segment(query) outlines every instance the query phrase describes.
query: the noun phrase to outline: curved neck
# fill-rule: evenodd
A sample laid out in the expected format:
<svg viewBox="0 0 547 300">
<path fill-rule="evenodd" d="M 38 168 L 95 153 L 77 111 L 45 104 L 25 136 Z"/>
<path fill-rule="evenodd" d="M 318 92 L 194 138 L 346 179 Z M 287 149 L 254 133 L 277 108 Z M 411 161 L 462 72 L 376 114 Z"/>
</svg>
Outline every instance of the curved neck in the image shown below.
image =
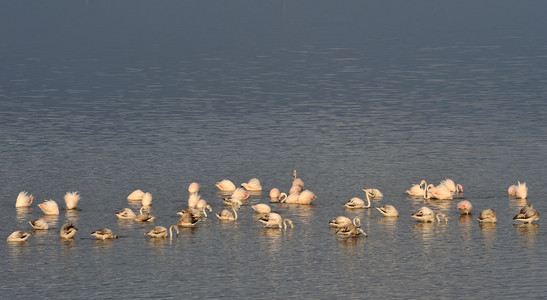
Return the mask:
<svg viewBox="0 0 547 300">
<path fill-rule="evenodd" d="M 234 220 L 237 220 L 238 217 L 237 212 L 233 206 L 232 205 L 232 209 L 234 213 Z"/>
<path fill-rule="evenodd" d="M 293 222 L 289 219 L 284 219 L 283 222 L 283 228 L 286 229 L 287 227 L 287 223 L 289 224 L 292 229 L 293 227 Z"/>
<path fill-rule="evenodd" d="M 284 193 L 284 192 L 280 194 L 278 199 L 280 199 L 278 200 L 282 203 L 286 201 L 287 197 L 288 197 L 286 193 Z"/>
<path fill-rule="evenodd" d="M 352 222 L 354 226 L 359 227 L 361 226 L 361 223 L 359 218 L 358 217 L 354 217 L 353 221 Z"/>
<path fill-rule="evenodd" d="M 205 205 L 202 209 L 202 211 L 205 217 L 207 217 L 206 209 Z"/>
<path fill-rule="evenodd" d="M 172 229 L 175 228 L 175 230 L 178 237 L 179 233 L 179 230 L 177 225 L 171 225 L 169 228 L 170 241 L 171 239 L 172 241 Z"/>
<path fill-rule="evenodd" d="M 365 191 L 366 195 L 367 205 L 366 204 L 365 208 L 369 208 L 371 207 L 371 203 L 368 191 Z"/>
</svg>

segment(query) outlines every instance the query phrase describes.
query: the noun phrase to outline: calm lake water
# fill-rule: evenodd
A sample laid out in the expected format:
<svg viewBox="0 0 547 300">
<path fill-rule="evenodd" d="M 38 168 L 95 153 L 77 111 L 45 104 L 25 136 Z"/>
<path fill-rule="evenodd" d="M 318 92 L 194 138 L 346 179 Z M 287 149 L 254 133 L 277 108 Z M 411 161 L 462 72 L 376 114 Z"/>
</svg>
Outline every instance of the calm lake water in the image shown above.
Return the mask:
<svg viewBox="0 0 547 300">
<path fill-rule="evenodd" d="M 0 293 L 7 298 L 347 298 L 499 298 L 542 298 L 547 292 L 547 243 L 542 221 L 526 226 L 511 220 L 521 207 L 530 202 L 544 217 L 547 169 L 547 23 L 544 17 L 547 3 L 538 1 L 380 1 L 89 1 L 5 2 L 0 15 L 0 140 L 0 202 L 5 209 L 0 234 L 4 239 L 15 230 L 31 231 L 28 222 L 44 215 L 36 205 L 51 198 L 64 207 L 63 195 L 69 190 L 81 193 L 80 211 L 62 211 L 58 217 L 49 217 L 50 231 L 36 232 L 24 243 L 1 243 Z M 221 222 L 211 215 L 172 241 L 147 239 L 143 233 L 157 225 L 168 226 L 178 221 L 177 211 L 187 206 L 189 182 L 201 183 L 201 195 L 217 212 L 224 208 L 215 183 L 225 178 L 239 184 L 255 177 L 260 179 L 265 190 L 248 198 L 235 222 Z M 268 202 L 270 188 L 290 189 L 293 170 L 318 197 L 312 206 L 272 204 L 273 210 L 294 221 L 296 227 L 290 230 L 264 229 L 250 205 Z M 448 177 L 463 185 L 465 192 L 451 201 L 427 201 L 406 197 L 404 191 L 422 179 L 435 184 Z M 113 212 L 129 207 L 137 210 L 140 206 L 125 199 L 135 188 L 153 193 L 153 225 L 119 221 Z M 401 217 L 387 220 L 376 209 L 346 210 L 341 205 L 353 197 L 363 198 L 363 186 L 379 188 L 385 196 L 372 205 L 395 204 Z M 327 223 L 338 216 L 360 217 L 368 238 L 339 239 Z M 448 215 L 448 224 L 421 224 L 409 216 L 423 205 Z M 507 187 L 520 181 L 528 183 L 528 201 L 508 198 Z M 22 189 L 37 197 L 30 210 L 15 210 L 14 202 Z M 476 220 L 480 210 L 493 207 L 498 217 L 498 224 L 480 226 Z M 98 242 L 89 233 L 105 226 L 121 236 L 114 241 Z M 69 220 L 79 228 L 74 241 L 60 241 L 59 228 Z M 461 217 L 455 205 L 463 198 L 474 203 L 473 215 Z"/>
</svg>

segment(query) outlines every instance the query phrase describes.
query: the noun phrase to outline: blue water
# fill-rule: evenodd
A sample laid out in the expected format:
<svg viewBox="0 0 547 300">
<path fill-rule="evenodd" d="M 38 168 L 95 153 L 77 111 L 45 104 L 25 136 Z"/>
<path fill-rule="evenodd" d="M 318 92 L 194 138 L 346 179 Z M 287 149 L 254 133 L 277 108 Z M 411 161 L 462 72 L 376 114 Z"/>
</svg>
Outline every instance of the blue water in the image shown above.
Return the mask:
<svg viewBox="0 0 547 300">
<path fill-rule="evenodd" d="M 0 137 L 1 141 L 0 199 L 5 211 L 0 233 L 5 239 L 14 230 L 32 230 L 27 222 L 43 215 L 36 205 L 27 211 L 13 208 L 18 193 L 24 189 L 36 197 L 35 204 L 54 198 L 64 208 L 63 195 L 68 191 L 80 191 L 80 210 L 49 218 L 50 231 L 36 233 L 25 243 L 0 245 L 3 262 L 0 291 L 4 297 L 31 298 L 342 298 L 386 297 L 465 298 L 534 297 L 546 295 L 547 243 L 542 224 L 520 225 L 511 219 L 525 203 L 532 203 L 542 216 L 545 211 L 547 144 L 547 22 L 543 16 L 547 5 L 540 1 L 457 1 L 209 1 L 94 1 L 6 2 L 0 14 Z M 193 229 L 183 229 L 179 239 L 154 241 L 143 236 L 154 225 L 166 226 L 177 223 L 176 211 L 186 207 L 188 184 L 196 180 L 215 213 L 224 208 L 214 183 L 226 178 L 238 184 L 257 176 L 265 190 L 250 197 L 234 223 L 220 222 L 212 215 Z M 273 204 L 273 209 L 296 223 L 293 230 L 263 229 L 250 205 L 268 202 L 270 188 L 290 189 L 293 169 L 318 198 L 312 206 Z M 463 185 L 464 193 L 451 201 L 423 201 L 405 196 L 404 191 L 422 179 L 435 184 L 448 177 Z M 153 225 L 118 221 L 114 212 L 126 207 L 139 208 L 125 199 L 135 188 L 153 193 L 152 214 L 158 217 Z M 374 209 L 350 211 L 341 206 L 352 197 L 363 197 L 363 186 L 377 187 L 385 196 L 372 205 L 395 204 L 401 215 L 397 220 L 386 220 Z M 348 240 L 337 238 L 327 222 L 339 215 L 360 217 L 368 237 Z M 448 224 L 420 224 L 409 216 L 423 205 L 448 215 Z M 520 181 L 530 186 L 527 202 L 507 197 L 507 187 Z M 58 230 L 67 220 L 75 223 L 79 229 L 74 241 L 59 241 Z M 96 242 L 89 233 L 103 227 L 113 229 L 121 238 L 110 242 Z M 498 224 L 480 226 L 476 219 L 480 210 L 493 207 L 498 216 Z M 474 204 L 473 216 L 461 218 L 455 204 L 465 198 Z"/>
</svg>

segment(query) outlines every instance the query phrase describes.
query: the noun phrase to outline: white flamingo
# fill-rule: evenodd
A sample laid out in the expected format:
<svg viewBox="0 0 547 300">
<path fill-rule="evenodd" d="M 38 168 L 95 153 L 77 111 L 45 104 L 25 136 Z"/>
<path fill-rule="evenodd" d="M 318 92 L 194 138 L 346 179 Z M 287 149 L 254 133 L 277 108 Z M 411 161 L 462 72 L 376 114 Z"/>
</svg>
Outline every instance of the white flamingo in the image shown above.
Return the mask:
<svg viewBox="0 0 547 300">
<path fill-rule="evenodd" d="M 352 223 L 342 226 L 336 231 L 336 234 L 339 235 L 346 237 L 356 237 L 362 234 L 366 237 L 367 235 L 362 229 L 360 219 L 357 217 L 355 217 L 352 222 Z"/>
<path fill-rule="evenodd" d="M 540 218 L 539 214 L 536 209 L 534 209 L 532 204 L 528 204 L 522 208 L 519 212 L 519 213 L 512 219 L 516 221 L 520 221 L 524 223 L 531 223 L 535 221 L 539 221 L 541 219 Z"/>
<path fill-rule="evenodd" d="M 463 192 L 463 188 L 461 184 L 455 184 L 455 182 L 451 179 L 448 178 L 440 182 L 440 184 L 446 186 L 452 194 L 453 193 L 459 193 Z"/>
<path fill-rule="evenodd" d="M 426 191 L 426 195 L 425 197 L 429 199 L 448 200 L 452 200 L 453 196 L 449 189 L 444 185 L 441 184 L 437 186 L 432 185 L 434 184 L 429 184 L 427 187 Z"/>
<path fill-rule="evenodd" d="M 197 194 L 190 194 L 188 200 L 188 207 L 191 208 L 197 208 L 197 205 L 200 199 L 200 196 Z"/>
<path fill-rule="evenodd" d="M 69 210 L 76 209 L 80 199 L 80 196 L 77 191 L 73 191 L 75 192 L 68 192 L 64 195 L 64 199 L 66 207 Z"/>
<path fill-rule="evenodd" d="M 242 183 L 241 186 L 242 186 L 248 191 L 262 191 L 262 187 L 260 182 L 259 179 L 255 178 L 251 178 L 247 183 Z"/>
<path fill-rule="evenodd" d="M 15 207 L 30 207 L 34 198 L 34 196 L 32 195 L 27 195 L 29 194 L 25 191 L 21 191 L 18 195 L 16 202 Z"/>
<path fill-rule="evenodd" d="M 118 235 L 115 235 L 112 230 L 106 228 L 102 228 L 91 233 L 91 235 L 95 237 L 100 240 L 113 239 L 118 238 Z"/>
<path fill-rule="evenodd" d="M 261 203 L 252 206 L 253 210 L 254 210 L 259 214 L 267 214 L 271 212 L 271 210 L 270 206 L 266 204 Z"/>
<path fill-rule="evenodd" d="M 427 184 L 428 183 L 424 180 L 423 180 L 419 183 L 421 184 L 416 184 L 412 185 L 410 189 L 405 191 L 405 193 L 411 195 L 409 196 L 422 197 L 424 196 Z"/>
<path fill-rule="evenodd" d="M 520 199 L 526 199 L 527 197 L 528 189 L 526 185 L 526 182 L 522 183 L 521 184 L 519 180 L 516 190 L 516 197 Z"/>
<path fill-rule="evenodd" d="M 27 240 L 30 237 L 31 233 L 29 233 L 21 231 L 15 231 L 8 236 L 7 241 L 8 242 L 23 242 Z"/>
<path fill-rule="evenodd" d="M 206 200 L 202 199 L 198 199 L 200 200 L 197 203 L 196 208 L 203 213 L 206 218 L 207 218 L 206 208 L 207 209 L 211 212 L 213 211 L 212 210 L 211 206 L 207 204 Z"/>
<path fill-rule="evenodd" d="M 173 236 L 172 232 L 173 227 L 174 228 L 176 232 L 177 237 L 180 233 L 177 225 L 171 225 L 168 231 L 168 229 L 162 226 L 157 226 L 150 230 L 145 233 L 145 235 L 147 235 L 153 238 L 166 238 L 169 232 L 169 234 L 170 239 L 171 241 Z"/>
<path fill-rule="evenodd" d="M 383 196 L 383 195 L 380 190 L 379 190 L 375 188 L 363 188 L 363 190 L 369 194 L 371 199 L 372 197 L 373 199 L 378 198 L 382 198 Z"/>
<path fill-rule="evenodd" d="M 470 201 L 466 200 L 462 200 L 464 201 L 460 201 L 457 205 L 457 207 L 460 211 L 462 215 L 466 214 L 470 214 L 472 209 L 472 205 Z"/>
<path fill-rule="evenodd" d="M 136 215 L 130 208 L 124 208 L 122 211 L 116 212 L 115 213 L 116 216 L 120 219 L 133 219 L 137 216 Z"/>
<path fill-rule="evenodd" d="M 215 186 L 222 192 L 232 192 L 236 190 L 236 188 L 235 184 L 231 181 L 227 179 L 223 179 L 222 181 L 216 183 Z"/>
<path fill-rule="evenodd" d="M 236 210 L 234 206 L 231 207 L 233 213 L 226 209 L 224 209 L 218 213 L 216 213 L 216 216 L 221 220 L 225 220 L 232 221 L 237 220 L 238 216 Z"/>
<path fill-rule="evenodd" d="M 134 201 L 141 201 L 144 195 L 144 192 L 142 190 L 138 189 L 134 191 L 129 195 L 128 194 L 127 200 Z"/>
<path fill-rule="evenodd" d="M 78 230 L 74 225 L 73 223 L 67 223 L 63 225 L 60 231 L 60 238 L 65 239 L 72 239 L 77 232 Z"/>
<path fill-rule="evenodd" d="M 188 190 L 189 194 L 192 194 L 199 193 L 200 190 L 200 186 L 197 182 L 193 182 L 189 185 Z"/>
<path fill-rule="evenodd" d="M 425 207 L 422 207 L 417 211 L 410 216 L 422 222 L 432 222 L 436 221 L 434 219 L 435 215 L 433 211 L 429 208 L 424 206 Z"/>
<path fill-rule="evenodd" d="M 48 230 L 49 228 L 48 224 L 43 218 L 39 218 L 39 219 L 33 221 L 29 221 L 29 224 L 34 228 L 32 229 L 39 230 Z"/>
<path fill-rule="evenodd" d="M 481 211 L 479 217 L 478 216 L 478 221 L 482 223 L 493 223 L 497 222 L 497 217 L 493 209 L 486 209 Z"/>
<path fill-rule="evenodd" d="M 364 201 L 365 200 L 355 197 L 351 198 L 351 199 L 342 205 L 345 206 L 345 207 L 354 209 L 369 208 L 371 207 L 370 197 L 368 191 L 367 193 L 366 189 L 362 189 L 365 191 L 365 195 L 367 203 L 366 205 Z"/>
<path fill-rule="evenodd" d="M 138 222 L 152 222 L 155 220 L 155 216 L 149 215 L 148 213 L 149 211 L 147 207 L 143 206 L 140 209 L 140 214 L 134 217 L 133 219 Z M 147 214 L 143 214 L 143 210 L 147 212 Z"/>
<path fill-rule="evenodd" d="M 387 204 L 387 205 L 382 206 L 380 207 L 376 207 L 376 208 L 383 216 L 388 217 L 398 217 L 399 215 L 399 214 L 396 208 L 392 205 Z"/>
<path fill-rule="evenodd" d="M 181 216 L 177 223 L 177 226 L 182 227 L 194 227 L 200 220 L 201 222 L 201 218 L 195 214 L 189 211 L 183 211 L 182 213 L 178 212 Z"/>
<path fill-rule="evenodd" d="M 271 199 L 276 199 L 273 201 L 269 201 L 272 202 L 277 202 L 279 199 L 280 194 L 280 190 L 277 188 L 272 188 L 269 193 L 269 195 Z"/>
<path fill-rule="evenodd" d="M 291 228 L 294 228 L 292 220 L 288 219 L 283 219 L 279 214 L 275 213 L 268 213 L 268 214 L 260 218 L 259 221 L 266 225 L 263 227 L 275 227 L 287 229 L 287 222 Z"/>
<path fill-rule="evenodd" d="M 151 206 L 153 198 L 151 193 L 147 192 L 146 191 L 143 195 L 142 200 L 142 206 Z"/>
<path fill-rule="evenodd" d="M 53 200 L 47 200 L 42 203 L 38 204 L 38 205 L 45 215 L 59 215 L 59 209 L 57 203 Z"/>
<path fill-rule="evenodd" d="M 352 220 L 347 217 L 343 216 L 339 216 L 329 222 L 329 225 L 333 227 L 341 227 L 345 226 L 349 224 L 352 224 Z M 355 222 L 357 217 L 354 218 L 353 222 Z"/>
</svg>

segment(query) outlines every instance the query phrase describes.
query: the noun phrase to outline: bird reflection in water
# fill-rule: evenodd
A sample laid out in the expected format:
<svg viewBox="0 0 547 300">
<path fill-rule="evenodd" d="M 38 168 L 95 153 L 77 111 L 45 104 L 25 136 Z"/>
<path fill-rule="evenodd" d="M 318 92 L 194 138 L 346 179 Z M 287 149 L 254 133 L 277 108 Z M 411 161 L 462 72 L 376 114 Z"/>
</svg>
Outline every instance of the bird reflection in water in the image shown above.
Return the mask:
<svg viewBox="0 0 547 300">
<path fill-rule="evenodd" d="M 65 215 L 67 220 L 65 221 L 72 223 L 78 223 L 79 217 L 79 215 L 80 209 L 72 209 L 70 210 L 66 210 L 66 215 Z"/>
<path fill-rule="evenodd" d="M 435 223 L 433 222 L 418 222 L 420 223 L 416 223 L 412 226 L 415 231 L 424 241 L 431 240 L 434 238 L 434 233 Z"/>
<path fill-rule="evenodd" d="M 486 222 L 479 222 L 479 227 L 481 231 L 483 237 L 488 244 L 490 244 L 496 241 L 497 239 L 497 223 Z"/>
<path fill-rule="evenodd" d="M 31 218 L 32 208 L 33 207 L 17 207 L 16 210 L 17 216 L 17 220 L 21 222 L 25 222 L 29 219 Z"/>
<path fill-rule="evenodd" d="M 523 224 L 513 224 L 514 228 L 515 228 L 517 233 L 522 236 L 538 236 L 539 224 L 531 223 L 525 223 Z"/>
<path fill-rule="evenodd" d="M 345 237 L 342 238 L 338 237 L 336 238 L 337 242 L 337 245 L 342 248 L 347 249 L 355 249 L 355 246 L 360 245 L 362 245 L 365 241 L 367 239 L 363 238 L 359 238 Z"/>
</svg>

